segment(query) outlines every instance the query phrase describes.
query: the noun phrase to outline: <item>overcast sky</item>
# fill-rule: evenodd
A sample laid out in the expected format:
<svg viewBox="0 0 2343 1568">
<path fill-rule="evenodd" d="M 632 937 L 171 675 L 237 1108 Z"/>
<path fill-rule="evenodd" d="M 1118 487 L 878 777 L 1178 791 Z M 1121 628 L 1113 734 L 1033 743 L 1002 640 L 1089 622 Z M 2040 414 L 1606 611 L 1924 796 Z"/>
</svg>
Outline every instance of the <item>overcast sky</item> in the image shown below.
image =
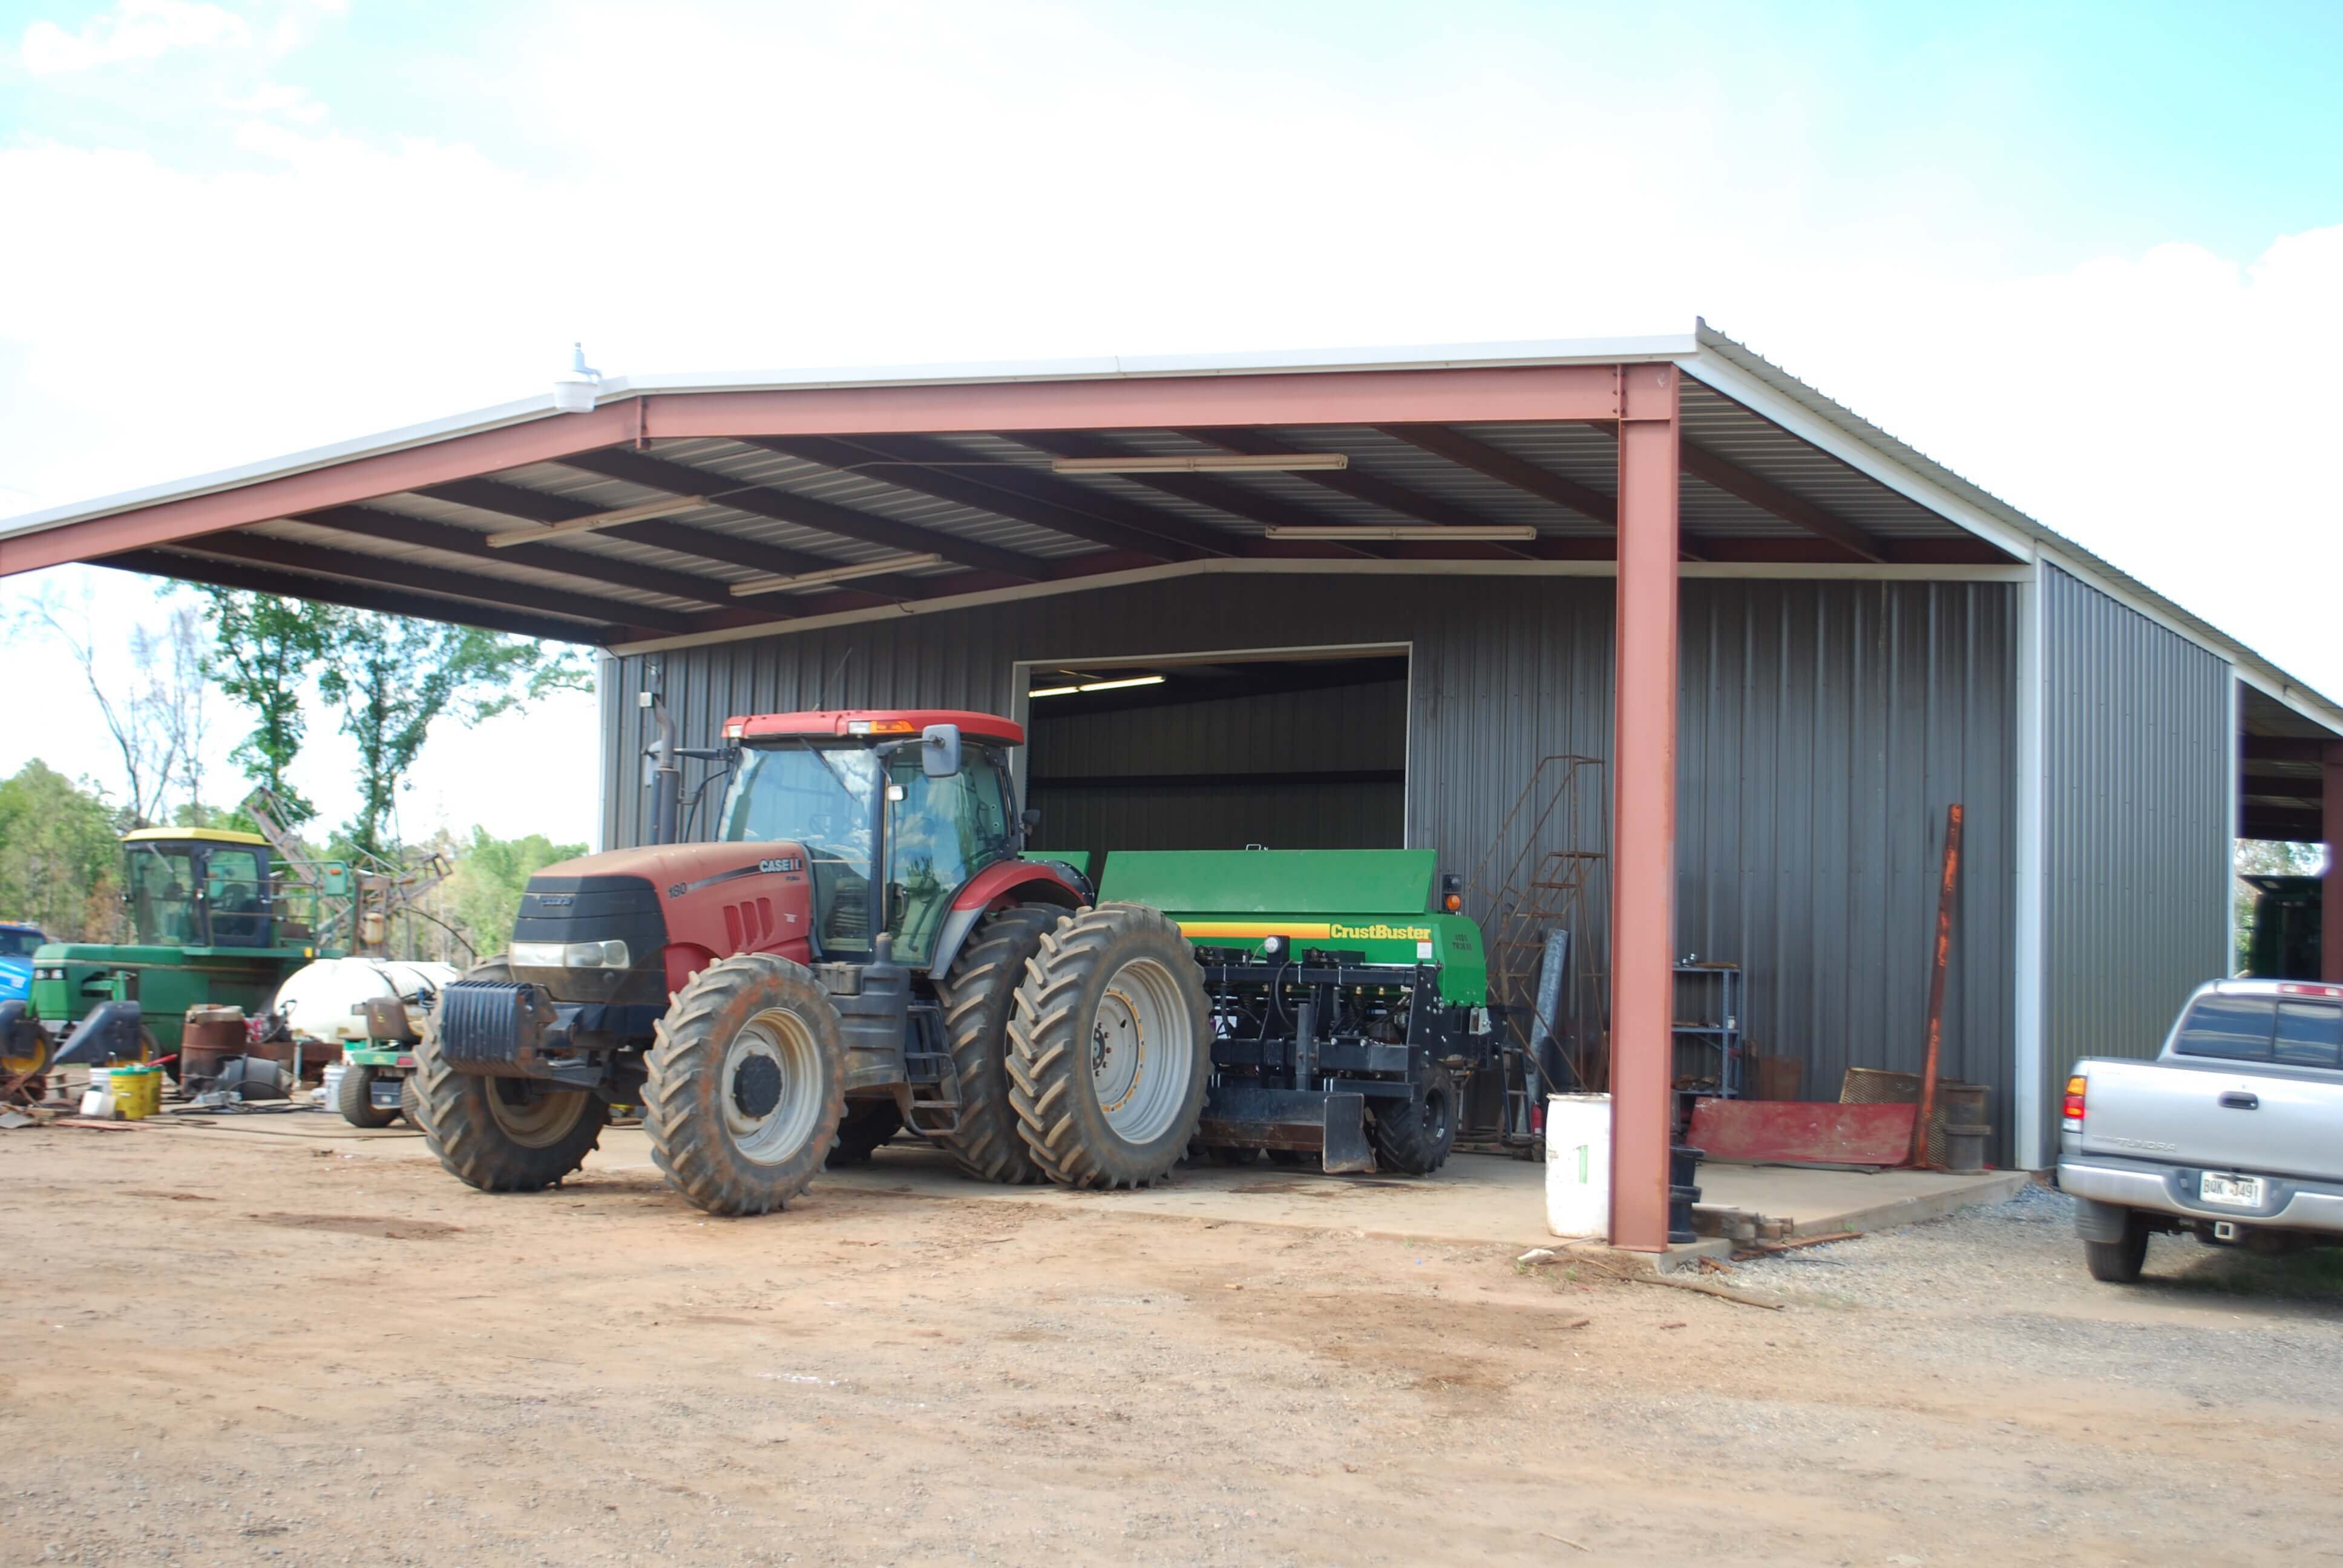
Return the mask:
<svg viewBox="0 0 2343 1568">
<path fill-rule="evenodd" d="M 2343 5 L 1614 5 L 1424 4 L 502 4 L 0 0 L 0 514 L 35 509 L 538 392 L 576 337 L 607 373 L 1568 337 L 1715 326 L 2248 641 L 2316 687 L 2343 694 L 2343 495 L 2329 479 L 2343 351 Z M 592 835 L 592 704 L 576 698 L 471 732 L 436 734 L 402 808 L 404 824 Z M 110 779 L 106 737 L 51 650 L 7 649 L 15 723 L 0 735 L 0 775 L 31 756 Z M 0 612 L 45 582 L 112 625 L 162 614 L 146 579 L 71 568 L 0 583 Z M 333 818 L 348 814 L 347 755 L 325 718 L 303 781 Z"/>
</svg>

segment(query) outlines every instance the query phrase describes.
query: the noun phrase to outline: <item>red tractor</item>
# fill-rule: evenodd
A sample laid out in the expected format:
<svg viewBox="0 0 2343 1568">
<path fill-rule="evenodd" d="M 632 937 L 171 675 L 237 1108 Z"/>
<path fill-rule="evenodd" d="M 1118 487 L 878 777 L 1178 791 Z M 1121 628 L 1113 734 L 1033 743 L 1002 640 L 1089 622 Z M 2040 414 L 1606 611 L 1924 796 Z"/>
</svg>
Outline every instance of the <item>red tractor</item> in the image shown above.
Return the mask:
<svg viewBox="0 0 2343 1568">
<path fill-rule="evenodd" d="M 1211 1074 L 1211 1014 L 1194 951 L 1170 917 L 1137 904 L 1099 905 L 1081 872 L 1021 858 L 1033 817 L 1018 809 L 1006 751 L 1024 739 L 1015 722 L 963 711 L 819 711 L 732 719 L 721 750 L 681 753 L 724 764 L 729 775 L 710 843 L 660 843 L 548 866 L 528 881 L 508 951 L 442 990 L 415 1055 L 422 1121 L 429 1145 L 450 1171 L 486 1191 L 541 1190 L 578 1170 L 617 1104 L 639 1104 L 659 1168 L 703 1211 L 728 1215 L 767 1213 L 801 1192 L 826 1163 L 860 1158 L 908 1125 L 984 1180 L 1126 1187 L 1160 1179 L 1187 1151 Z M 673 782 L 654 804 L 654 837 L 676 837 Z"/>
</svg>

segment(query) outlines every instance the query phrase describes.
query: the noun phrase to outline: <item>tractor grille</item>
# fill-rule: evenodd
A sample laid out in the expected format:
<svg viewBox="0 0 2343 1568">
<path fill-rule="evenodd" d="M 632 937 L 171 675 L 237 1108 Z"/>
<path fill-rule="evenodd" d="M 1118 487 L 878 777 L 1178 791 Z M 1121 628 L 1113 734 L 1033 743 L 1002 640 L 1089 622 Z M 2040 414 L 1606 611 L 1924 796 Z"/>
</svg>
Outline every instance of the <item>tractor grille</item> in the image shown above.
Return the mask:
<svg viewBox="0 0 2343 1568">
<path fill-rule="evenodd" d="M 441 990 L 433 1020 L 443 1057 L 458 1069 L 486 1070 L 511 1068 L 532 1057 L 554 1010 L 538 986 L 526 982 L 468 980 L 452 983 Z"/>
</svg>

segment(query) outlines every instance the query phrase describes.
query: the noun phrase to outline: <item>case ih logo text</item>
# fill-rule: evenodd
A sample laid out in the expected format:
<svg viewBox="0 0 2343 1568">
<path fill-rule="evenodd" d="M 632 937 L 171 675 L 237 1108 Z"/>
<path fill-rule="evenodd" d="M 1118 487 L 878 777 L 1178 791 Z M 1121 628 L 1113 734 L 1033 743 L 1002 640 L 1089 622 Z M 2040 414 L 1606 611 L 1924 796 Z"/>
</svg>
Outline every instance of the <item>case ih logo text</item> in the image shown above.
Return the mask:
<svg viewBox="0 0 2343 1568">
<path fill-rule="evenodd" d="M 785 873 L 803 870 L 803 862 L 796 857 L 783 857 L 781 858 L 761 859 L 757 865 L 760 873 Z"/>
</svg>

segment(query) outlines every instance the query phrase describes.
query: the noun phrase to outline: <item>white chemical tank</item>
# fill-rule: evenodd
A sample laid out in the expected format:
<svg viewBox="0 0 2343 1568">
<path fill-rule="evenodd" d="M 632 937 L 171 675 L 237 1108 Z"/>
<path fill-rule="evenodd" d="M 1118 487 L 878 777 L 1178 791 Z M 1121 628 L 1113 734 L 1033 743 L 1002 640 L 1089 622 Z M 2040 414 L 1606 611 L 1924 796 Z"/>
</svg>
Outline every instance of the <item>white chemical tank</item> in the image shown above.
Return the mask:
<svg viewBox="0 0 2343 1568">
<path fill-rule="evenodd" d="M 1608 1093 L 1553 1095 L 1548 1099 L 1545 1121 L 1547 1216 L 1550 1231 L 1558 1237 L 1607 1241 L 1610 1214 L 1612 1135 L 1612 1098 Z"/>
<path fill-rule="evenodd" d="M 458 978 L 458 971 L 449 964 L 352 957 L 315 960 L 287 978 L 277 991 L 274 1009 L 285 1014 L 295 1037 L 341 1042 L 366 1037 L 365 1024 L 357 1010 L 366 1001 L 377 998 L 412 997 L 419 991 L 434 991 Z"/>
</svg>

